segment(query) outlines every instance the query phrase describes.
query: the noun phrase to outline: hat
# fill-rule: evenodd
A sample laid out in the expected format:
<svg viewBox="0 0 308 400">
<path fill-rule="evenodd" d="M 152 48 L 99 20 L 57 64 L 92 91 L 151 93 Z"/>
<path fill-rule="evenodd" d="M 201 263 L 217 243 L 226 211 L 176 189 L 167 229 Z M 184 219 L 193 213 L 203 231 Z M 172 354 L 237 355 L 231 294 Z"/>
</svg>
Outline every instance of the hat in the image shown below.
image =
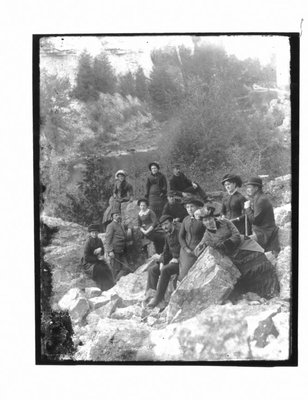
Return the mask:
<svg viewBox="0 0 308 400">
<path fill-rule="evenodd" d="M 141 202 L 145 202 L 147 205 L 148 207 L 149 205 L 149 203 L 147 199 L 143 198 L 139 199 L 137 202 L 137 204 L 139 207 Z"/>
<path fill-rule="evenodd" d="M 201 207 L 205 204 L 200 200 L 192 197 L 190 197 L 186 198 L 183 202 L 183 203 L 186 207 L 187 204 L 193 204 L 198 207 Z"/>
<path fill-rule="evenodd" d="M 245 185 L 253 185 L 257 186 L 262 187 L 262 179 L 259 177 L 251 177 Z"/>
<path fill-rule="evenodd" d="M 201 212 L 199 216 L 201 218 L 203 218 L 211 216 L 218 216 L 220 213 L 220 209 L 221 207 L 219 203 L 215 202 L 206 202 L 201 210 L 197 210 Z"/>
<path fill-rule="evenodd" d="M 153 165 L 157 167 L 159 170 L 160 168 L 160 166 L 158 162 L 156 161 L 154 161 L 150 163 L 149 163 L 148 167 L 150 171 L 151 170 L 151 166 L 153 166 Z"/>
<path fill-rule="evenodd" d="M 242 180 L 240 176 L 239 175 L 231 174 L 227 174 L 225 175 L 224 175 L 222 180 L 221 182 L 223 186 L 226 181 L 234 182 L 238 188 L 242 186 Z"/>
<path fill-rule="evenodd" d="M 119 177 L 117 176 L 119 175 L 123 175 L 125 178 L 127 175 L 127 173 L 123 170 L 118 170 L 115 175 L 115 178 Z"/>
<path fill-rule="evenodd" d="M 165 222 L 166 220 L 173 221 L 173 217 L 169 215 L 162 215 L 159 220 L 160 225 L 161 224 Z"/>
<path fill-rule="evenodd" d="M 90 226 L 89 224 L 88 231 L 89 232 L 95 231 L 99 232 L 100 230 L 100 226 L 97 224 L 91 224 Z"/>
<path fill-rule="evenodd" d="M 175 191 L 170 190 L 167 194 L 168 197 L 174 197 L 178 196 L 177 192 Z"/>
</svg>

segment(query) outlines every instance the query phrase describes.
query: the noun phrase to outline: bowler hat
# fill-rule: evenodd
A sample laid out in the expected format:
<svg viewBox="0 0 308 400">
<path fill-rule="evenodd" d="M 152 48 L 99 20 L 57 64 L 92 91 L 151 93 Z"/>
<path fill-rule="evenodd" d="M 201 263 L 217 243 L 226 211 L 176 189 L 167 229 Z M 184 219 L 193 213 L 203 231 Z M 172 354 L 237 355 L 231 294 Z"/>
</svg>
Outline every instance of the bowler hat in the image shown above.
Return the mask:
<svg viewBox="0 0 308 400">
<path fill-rule="evenodd" d="M 89 224 L 88 231 L 89 232 L 95 231 L 99 232 L 100 230 L 100 226 L 97 224 L 91 224 L 90 226 Z"/>
<path fill-rule="evenodd" d="M 127 173 L 123 170 L 118 170 L 115 175 L 116 179 L 118 176 L 119 175 L 123 175 L 125 178 L 127 175 Z"/>
<path fill-rule="evenodd" d="M 173 217 L 169 215 L 162 215 L 159 220 L 160 225 L 161 224 L 167 220 L 172 221 L 173 221 Z"/>
<path fill-rule="evenodd" d="M 201 207 L 205 204 L 202 201 L 196 198 L 190 197 L 186 198 L 183 202 L 183 203 L 186 207 L 187 204 L 193 204 L 198 207 Z"/>
<path fill-rule="evenodd" d="M 220 214 L 221 208 L 221 204 L 220 204 L 216 202 L 209 202 L 205 203 L 203 208 L 200 210 L 204 213 L 203 214 L 199 216 L 202 218 L 209 216 L 217 216 Z"/>
<path fill-rule="evenodd" d="M 227 174 L 225 175 L 224 175 L 222 180 L 221 182 L 223 186 L 226 181 L 234 182 L 238 188 L 242 186 L 242 180 L 240 176 L 239 175 L 231 174 Z"/>
<path fill-rule="evenodd" d="M 262 179 L 259 177 L 251 177 L 245 185 L 252 185 L 262 187 Z"/>
<path fill-rule="evenodd" d="M 150 163 L 149 163 L 148 167 L 150 171 L 151 170 L 151 166 L 153 166 L 153 165 L 157 167 L 159 170 L 160 168 L 160 166 L 158 162 L 156 161 L 154 161 Z"/>
<path fill-rule="evenodd" d="M 147 199 L 143 198 L 142 198 L 137 201 L 137 205 L 140 206 L 141 201 L 142 202 L 146 203 L 147 206 L 149 206 L 149 203 Z"/>
</svg>

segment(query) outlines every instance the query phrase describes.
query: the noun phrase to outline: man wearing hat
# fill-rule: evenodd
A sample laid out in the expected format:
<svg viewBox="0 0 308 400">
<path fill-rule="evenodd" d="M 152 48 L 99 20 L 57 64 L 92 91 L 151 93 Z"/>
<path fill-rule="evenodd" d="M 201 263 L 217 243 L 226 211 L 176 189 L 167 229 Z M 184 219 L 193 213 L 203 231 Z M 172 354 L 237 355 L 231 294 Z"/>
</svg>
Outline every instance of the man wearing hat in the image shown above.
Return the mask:
<svg viewBox="0 0 308 400">
<path fill-rule="evenodd" d="M 194 215 L 195 211 L 203 206 L 203 202 L 197 199 L 193 198 L 187 198 L 184 203 L 189 216 L 185 217 L 182 223 L 179 234 L 179 241 L 181 246 L 180 257 L 180 269 L 179 280 L 182 280 L 194 263 L 197 258 L 194 253 L 194 249 L 201 240 L 203 236 L 205 229 L 201 221 L 196 219 Z"/>
<path fill-rule="evenodd" d="M 245 232 L 245 217 L 244 204 L 247 200 L 238 190 L 242 185 L 242 180 L 239 175 L 231 174 L 226 174 L 223 178 L 221 182 L 227 192 L 226 196 L 222 199 L 222 208 L 221 213 L 223 218 L 226 218 L 232 222 L 237 228 L 241 234 L 247 235 L 251 234 L 250 224 L 247 224 L 247 232 Z"/>
<path fill-rule="evenodd" d="M 262 192 L 262 179 L 259 177 L 253 177 L 245 184 L 246 188 L 247 194 L 250 199 L 244 203 L 244 208 L 252 227 L 255 239 L 264 249 L 266 251 L 272 251 L 277 255 L 280 250 L 278 239 L 278 228 L 275 223 L 273 207 L 268 197 Z"/>
<path fill-rule="evenodd" d="M 176 201 L 177 193 L 173 191 L 169 191 L 167 195 L 168 203 L 165 204 L 162 214 L 165 215 L 169 215 L 173 217 L 173 221 L 176 222 L 182 222 L 183 219 L 188 215 L 187 211 L 181 202 Z"/>
<path fill-rule="evenodd" d="M 177 223 L 173 223 L 173 218 L 169 215 L 163 215 L 159 221 L 166 234 L 163 252 L 158 263 L 150 267 L 148 271 L 147 291 L 146 298 L 153 290 L 157 289 L 155 296 L 149 303 L 148 307 L 152 308 L 158 306 L 164 300 L 164 296 L 168 286 L 171 276 L 179 274 L 179 261 L 180 245 L 178 237 L 179 237 L 179 227 Z"/>
<path fill-rule="evenodd" d="M 112 218 L 112 222 L 107 226 L 106 233 L 105 241 L 106 251 L 110 260 L 111 265 L 114 278 L 116 283 L 122 276 L 127 275 L 130 271 L 127 260 L 126 255 L 127 244 L 128 242 L 127 228 L 121 221 L 121 215 L 118 210 L 112 210 L 111 214 Z"/>
<path fill-rule="evenodd" d="M 205 201 L 206 201 L 207 197 L 207 195 L 197 183 L 193 182 L 189 179 L 186 176 L 180 169 L 180 165 L 178 164 L 174 164 L 173 167 L 173 175 L 169 182 L 170 186 L 170 190 L 176 192 L 177 195 L 182 197 L 184 194 L 184 196 L 188 193 L 193 195 L 198 196 Z"/>
<path fill-rule="evenodd" d="M 102 241 L 98 236 L 99 230 L 99 225 L 93 224 L 88 227 L 89 236 L 86 242 L 84 250 L 84 255 L 82 259 L 83 268 L 88 275 L 98 284 L 99 288 L 103 291 L 107 290 L 114 286 L 114 282 L 112 274 L 106 261 L 104 257 L 104 247 Z"/>
</svg>

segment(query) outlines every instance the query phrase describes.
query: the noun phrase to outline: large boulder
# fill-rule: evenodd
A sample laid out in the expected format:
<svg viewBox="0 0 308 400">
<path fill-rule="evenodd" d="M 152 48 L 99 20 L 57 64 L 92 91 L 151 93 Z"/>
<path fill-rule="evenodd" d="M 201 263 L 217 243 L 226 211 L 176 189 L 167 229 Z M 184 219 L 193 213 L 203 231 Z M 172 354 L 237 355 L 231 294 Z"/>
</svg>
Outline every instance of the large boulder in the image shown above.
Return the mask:
<svg viewBox="0 0 308 400">
<path fill-rule="evenodd" d="M 240 276 L 240 272 L 234 265 L 230 259 L 212 248 L 208 247 L 199 257 L 185 278 L 179 284 L 175 291 L 171 296 L 168 308 L 168 321 L 175 320 L 182 320 L 192 317 L 211 305 L 216 304 L 221 304 L 228 296 L 231 292 Z"/>
<path fill-rule="evenodd" d="M 170 324 L 162 329 L 152 330 L 144 344 L 139 350 L 137 356 L 139 361 L 221 361 L 263 359 L 270 360 L 283 360 L 288 358 L 288 343 L 289 333 L 287 321 L 289 317 L 289 310 L 280 304 L 273 303 L 253 305 L 244 303 L 235 305 L 228 304 L 221 306 L 213 305 L 196 316 L 185 321 Z"/>
<path fill-rule="evenodd" d="M 284 248 L 291 245 L 292 236 L 292 232 L 291 223 L 289 222 L 284 225 L 284 226 L 279 228 L 278 235 L 279 241 L 281 248 Z"/>
<path fill-rule="evenodd" d="M 272 202 L 275 207 L 283 205 L 291 202 L 291 174 L 289 174 L 284 176 L 278 177 L 264 184 L 264 192 L 269 195 Z"/>
<path fill-rule="evenodd" d="M 291 204 L 289 203 L 282 206 L 278 207 L 277 206 L 274 210 L 275 219 L 276 225 L 280 226 L 284 226 L 286 223 L 291 222 Z"/>
<path fill-rule="evenodd" d="M 280 297 L 284 299 L 291 299 L 291 286 L 290 288 L 292 276 L 291 261 L 291 247 L 287 246 L 279 253 L 276 264 L 276 268 L 277 274 L 280 284 Z"/>
<path fill-rule="evenodd" d="M 62 311 L 68 310 L 70 316 L 72 321 L 76 323 L 80 322 L 90 309 L 89 304 L 87 299 L 84 294 L 80 289 L 76 288 L 71 288 L 62 298 L 58 303 L 59 307 Z"/>
</svg>

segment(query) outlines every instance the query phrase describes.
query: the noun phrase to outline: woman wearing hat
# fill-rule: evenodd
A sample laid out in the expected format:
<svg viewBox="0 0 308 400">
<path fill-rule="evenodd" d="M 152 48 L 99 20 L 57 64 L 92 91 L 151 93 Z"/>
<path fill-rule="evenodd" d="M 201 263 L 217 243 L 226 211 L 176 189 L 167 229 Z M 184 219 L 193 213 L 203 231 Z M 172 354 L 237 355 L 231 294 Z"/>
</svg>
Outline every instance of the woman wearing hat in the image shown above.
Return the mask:
<svg viewBox="0 0 308 400">
<path fill-rule="evenodd" d="M 150 175 L 148 177 L 146 183 L 146 193 L 145 197 L 149 202 L 149 208 L 154 211 L 158 219 L 162 215 L 162 211 L 167 199 L 167 180 L 165 176 L 159 171 L 160 167 L 158 162 L 151 162 L 148 166 L 150 171 Z"/>
<path fill-rule="evenodd" d="M 239 299 L 244 293 L 251 292 L 255 293 L 262 297 L 269 299 L 279 294 L 279 283 L 274 268 L 265 255 L 262 248 L 256 242 L 252 240 L 247 241 L 242 239 L 237 229 L 232 222 L 226 219 L 217 219 L 218 212 L 212 204 L 206 204 L 203 209 L 200 216 L 206 230 L 201 241 L 195 249 L 195 254 L 198 255 L 208 246 L 213 248 L 228 256 L 241 273 L 241 277 L 236 284 L 229 298 L 230 300 L 235 301 Z"/>
<path fill-rule="evenodd" d="M 155 213 L 149 207 L 149 203 L 147 199 L 139 199 L 137 203 L 140 209 L 138 216 L 138 225 L 141 232 L 144 236 L 146 238 L 153 242 L 156 254 L 161 254 L 163 250 L 164 244 L 164 233 L 157 231 L 158 221 Z"/>
<path fill-rule="evenodd" d="M 119 204 L 119 209 L 121 204 L 122 203 L 132 201 L 133 197 L 133 188 L 131 184 L 126 181 L 127 175 L 127 173 L 123 170 L 118 170 L 115 175 L 115 181 L 113 189 L 113 197 L 118 204 Z"/>
<path fill-rule="evenodd" d="M 98 236 L 99 230 L 99 225 L 92 224 L 88 228 L 89 236 L 86 242 L 84 250 L 84 255 L 82 259 L 83 268 L 88 275 L 97 283 L 99 288 L 103 291 L 107 290 L 114 286 L 113 276 L 111 271 L 104 257 L 104 247 L 102 241 Z"/>
<path fill-rule="evenodd" d="M 180 255 L 179 276 L 179 280 L 182 280 L 194 263 L 197 258 L 194 253 L 194 249 L 201 240 L 203 236 L 205 230 L 203 225 L 201 221 L 196 219 L 194 216 L 195 211 L 203 206 L 203 202 L 197 199 L 193 198 L 187 198 L 184 203 L 186 209 L 188 213 L 188 216 L 184 218 L 180 230 L 179 236 L 179 240 L 181 247 Z"/>
<path fill-rule="evenodd" d="M 251 233 L 250 225 L 247 225 L 248 230 L 249 231 L 245 232 L 245 219 L 244 204 L 247 200 L 238 190 L 242 185 L 242 181 L 240 176 L 232 174 L 228 174 L 223 177 L 221 184 L 225 187 L 227 193 L 222 202 L 222 208 L 221 213 L 223 218 L 226 218 L 232 222 L 237 228 L 241 234 L 246 235 L 252 234 Z"/>
</svg>

